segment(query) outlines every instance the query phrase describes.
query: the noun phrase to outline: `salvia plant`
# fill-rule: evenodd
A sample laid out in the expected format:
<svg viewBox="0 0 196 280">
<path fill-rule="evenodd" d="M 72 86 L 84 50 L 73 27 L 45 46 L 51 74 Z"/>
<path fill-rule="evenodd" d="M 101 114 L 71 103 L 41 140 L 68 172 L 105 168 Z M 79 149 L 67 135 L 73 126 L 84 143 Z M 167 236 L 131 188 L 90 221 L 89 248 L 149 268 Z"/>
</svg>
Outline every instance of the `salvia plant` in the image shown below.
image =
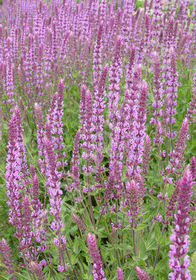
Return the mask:
<svg viewBox="0 0 196 280">
<path fill-rule="evenodd" d="M 196 279 L 196 191 L 195 187 L 196 169 L 196 1 L 186 0 L 49 0 L 4 0 L 0 5 L 0 194 L 0 279 L 22 279 L 111 280 L 185 280 Z"/>
</svg>

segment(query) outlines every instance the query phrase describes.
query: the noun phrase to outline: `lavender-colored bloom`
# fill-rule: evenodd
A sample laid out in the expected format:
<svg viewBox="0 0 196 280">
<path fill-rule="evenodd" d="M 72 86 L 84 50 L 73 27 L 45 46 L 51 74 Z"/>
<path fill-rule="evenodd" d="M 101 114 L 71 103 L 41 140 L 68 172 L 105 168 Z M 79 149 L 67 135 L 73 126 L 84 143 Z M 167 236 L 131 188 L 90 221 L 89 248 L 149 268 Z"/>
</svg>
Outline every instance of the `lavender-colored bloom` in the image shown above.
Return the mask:
<svg viewBox="0 0 196 280">
<path fill-rule="evenodd" d="M 37 175 L 35 175 L 33 176 L 32 185 L 32 199 L 31 203 L 33 208 L 33 210 L 31 214 L 32 220 L 32 224 L 36 241 L 40 243 L 42 239 L 43 243 L 42 250 L 43 252 L 44 250 L 47 246 L 46 242 L 44 242 L 45 238 L 45 230 L 43 226 L 43 222 L 44 222 L 42 217 L 43 215 L 42 205 L 39 199 L 39 183 Z"/>
<path fill-rule="evenodd" d="M 50 213 L 53 217 L 53 220 L 51 224 L 51 228 L 55 233 L 57 237 L 55 238 L 54 239 L 54 244 L 58 247 L 59 251 L 59 265 L 63 264 L 64 268 L 65 269 L 66 269 L 64 257 L 64 255 L 66 240 L 62 233 L 61 232 L 62 227 L 63 229 L 63 224 L 61 216 L 61 209 L 62 201 L 61 194 L 62 196 L 62 191 L 60 188 L 60 181 L 61 175 L 62 174 L 57 171 L 58 164 L 57 166 L 57 161 L 51 142 L 47 139 L 49 138 L 45 137 L 43 143 L 44 143 L 45 151 L 46 172 L 47 178 L 46 186 L 48 186 L 48 190 L 50 202 Z"/>
<path fill-rule="evenodd" d="M 133 45 L 128 51 L 129 57 L 129 61 L 127 66 L 126 77 L 126 82 L 125 89 L 131 90 L 132 89 L 133 79 L 133 71 L 134 63 L 135 55 L 136 49 L 135 51 L 135 46 Z"/>
<path fill-rule="evenodd" d="M 176 119 L 175 121 L 174 115 L 176 114 L 176 109 L 177 100 L 176 102 L 177 97 L 178 83 L 177 77 L 178 79 L 178 75 L 176 67 L 176 57 L 175 52 L 173 48 L 171 48 L 170 51 L 170 72 L 168 76 L 169 79 L 167 83 L 167 89 L 168 91 L 167 95 L 170 101 L 169 102 L 167 111 L 168 117 L 166 121 L 166 122 L 171 124 L 175 123 Z M 171 129 L 169 129 L 168 136 L 169 137 L 173 138 L 175 134 L 172 133 Z"/>
<path fill-rule="evenodd" d="M 31 258 L 33 249 L 32 243 L 32 239 L 34 236 L 31 225 L 31 214 L 30 203 L 29 199 L 27 195 L 25 195 L 22 204 L 22 209 L 21 228 L 21 234 L 19 238 L 20 242 L 18 248 L 20 251 L 20 256 L 22 257 L 26 257 L 28 261 Z"/>
<path fill-rule="evenodd" d="M 195 118 L 193 119 L 194 115 L 196 112 L 196 71 L 195 71 L 193 79 L 193 84 L 192 95 L 192 99 L 187 110 L 187 114 L 188 112 L 187 117 L 190 120 L 192 120 L 192 118 L 195 123 Z"/>
<path fill-rule="evenodd" d="M 157 144 L 158 143 L 162 142 L 162 137 L 163 131 L 162 126 L 160 120 L 161 113 L 162 111 L 161 106 L 162 108 L 162 92 L 163 92 L 161 83 L 160 78 L 161 69 L 160 68 L 160 60 L 158 55 L 155 51 L 153 58 L 154 64 L 154 75 L 153 79 L 154 83 L 154 89 L 153 91 L 154 95 L 154 99 L 152 104 L 153 110 L 153 117 L 152 117 L 150 122 L 153 123 L 154 123 L 156 130 L 156 136 L 154 140 Z"/>
<path fill-rule="evenodd" d="M 173 150 L 170 154 L 171 158 L 170 161 L 170 165 L 166 166 L 168 167 L 166 168 L 168 173 L 170 172 L 171 173 L 175 172 L 175 173 L 179 174 L 181 173 L 184 161 L 184 155 L 186 148 L 186 140 L 188 139 L 189 123 L 187 118 L 186 117 L 183 121 L 178 137 L 175 144 L 175 150 Z"/>
<path fill-rule="evenodd" d="M 38 280 L 44 280 L 45 278 L 44 274 L 43 274 L 41 265 L 36 263 L 37 262 L 32 261 L 30 264 L 30 270 L 37 276 Z"/>
<path fill-rule="evenodd" d="M 93 137 L 92 133 L 94 129 L 92 125 L 92 115 L 93 111 L 92 110 L 92 99 L 90 91 L 88 89 L 87 91 L 85 87 L 82 87 L 81 106 L 81 112 L 80 117 L 82 125 L 81 131 L 83 132 L 80 135 L 83 142 L 80 146 L 85 150 L 82 155 L 82 157 L 86 160 L 86 164 L 83 167 L 83 171 L 87 174 L 89 175 L 93 170 L 92 163 L 94 146 L 92 143 Z"/>
<path fill-rule="evenodd" d="M 27 164 L 25 147 L 24 143 L 23 130 L 22 124 L 19 107 L 17 105 L 14 110 L 16 117 L 16 122 L 17 136 L 17 140 L 20 157 L 21 173 L 21 182 L 25 191 L 29 191 L 27 188 L 30 182 L 29 176 L 30 174 Z"/>
<path fill-rule="evenodd" d="M 13 73 L 14 71 L 12 63 L 12 60 L 10 54 L 8 54 L 8 57 L 6 61 L 7 62 L 6 69 L 6 91 L 8 98 L 7 103 L 12 103 L 13 106 L 15 103 L 14 94 L 15 96 L 14 89 L 14 73 Z"/>
<path fill-rule="evenodd" d="M 17 137 L 16 124 L 16 116 L 14 113 L 9 123 L 9 136 L 8 151 L 6 169 L 6 179 L 7 195 L 9 200 L 7 205 L 11 208 L 9 212 L 9 222 L 13 224 L 16 228 L 20 228 L 21 223 L 20 219 L 21 215 L 21 202 L 22 196 L 20 192 L 18 191 L 22 188 L 21 184 L 19 184 L 17 180 L 21 171 L 20 167 L 21 166 L 17 164 L 18 153 L 17 140 L 16 142 Z"/>
<path fill-rule="evenodd" d="M 143 161 L 142 170 L 143 168 L 143 174 L 147 174 L 149 165 L 150 157 L 151 141 L 149 136 L 147 135 L 146 134 L 144 146 Z"/>
<path fill-rule="evenodd" d="M 55 93 L 53 99 L 51 107 L 49 111 L 49 115 L 47 117 L 47 121 L 49 121 L 51 126 L 51 132 L 53 148 L 54 149 L 58 167 L 66 167 L 64 166 L 68 164 L 65 159 L 66 156 L 64 151 L 63 153 L 63 150 L 65 147 L 63 140 L 63 124 L 62 119 L 64 114 L 63 109 L 64 104 L 63 100 L 64 90 L 64 81 L 65 80 L 61 79 L 58 85 L 59 91 Z M 63 174 L 60 175 L 63 176 Z"/>
<path fill-rule="evenodd" d="M 179 192 L 177 208 L 177 212 L 174 216 L 174 225 L 173 234 L 169 237 L 173 244 L 170 247 L 169 257 L 170 257 L 169 263 L 169 267 L 174 271 L 169 274 L 169 279 L 191 279 L 191 277 L 188 268 L 190 262 L 187 254 L 189 250 L 189 246 L 190 244 L 188 232 L 189 232 L 189 226 L 190 220 L 189 215 L 191 198 L 193 193 L 192 191 L 193 183 L 194 185 L 192 174 L 188 167 L 185 171 L 184 175 L 179 182 Z"/>
<path fill-rule="evenodd" d="M 94 142 L 95 140 L 94 157 L 96 174 L 95 179 L 97 182 L 96 187 L 100 186 L 100 184 L 98 183 L 101 179 L 101 174 L 104 170 L 104 166 L 102 164 L 103 156 L 102 152 L 103 146 L 103 126 L 105 121 L 104 118 L 103 112 L 105 108 L 105 99 L 106 95 L 105 90 L 105 84 L 107 76 L 108 69 L 108 65 L 106 64 L 103 69 L 101 73 L 101 76 L 97 86 L 97 90 L 94 94 L 93 111 L 92 119 L 95 135 L 95 137 Z"/>
<path fill-rule="evenodd" d="M 153 25 L 153 35 L 156 37 L 154 38 L 158 38 L 160 34 L 161 20 L 162 15 L 163 11 L 164 1 L 162 0 L 157 0 L 153 2 L 153 19 L 152 17 Z"/>
<path fill-rule="evenodd" d="M 128 213 L 128 217 L 130 217 L 130 219 L 131 227 L 132 227 L 136 228 L 137 224 L 136 220 L 138 216 L 139 208 L 138 206 L 140 198 L 139 193 L 139 187 L 137 183 L 133 180 L 130 181 L 132 182 L 127 182 L 126 187 L 127 199 L 128 197 L 127 201 L 129 208 Z"/>
<path fill-rule="evenodd" d="M 0 242 L 0 254 L 3 259 L 3 261 L 7 269 L 8 273 L 8 274 L 13 275 L 14 273 L 13 265 L 12 260 L 11 251 L 9 245 L 5 239 L 3 238 Z M 12 280 L 16 280 L 16 277 L 12 277 Z"/>
<path fill-rule="evenodd" d="M 143 160 L 142 159 L 144 148 L 144 141 L 146 133 L 145 131 L 146 115 L 146 111 L 147 93 L 148 87 L 146 81 L 143 80 L 141 87 L 141 92 L 139 96 L 138 97 L 138 102 L 137 111 L 135 112 L 135 116 L 133 126 L 132 138 L 131 143 L 131 150 L 128 156 L 129 160 L 128 171 L 128 175 L 131 177 L 136 176 L 136 175 L 141 173 L 141 169 L 138 164 L 141 164 Z"/>
<path fill-rule="evenodd" d="M 24 238 L 26 226 L 26 220 L 24 220 L 24 213 L 22 212 L 27 212 L 29 215 L 28 200 L 27 195 L 22 203 L 22 199 L 26 191 L 27 193 L 26 184 L 30 182 L 28 177 L 29 173 L 26 162 L 26 157 L 25 152 L 24 141 L 22 133 L 23 132 L 22 125 L 20 117 L 20 113 L 18 107 L 16 106 L 12 117 L 9 123 L 9 135 L 8 152 L 6 168 L 6 177 L 7 195 L 9 199 L 8 205 L 11 209 L 9 215 L 10 217 L 8 221 L 16 227 L 16 231 L 15 235 L 19 240 L 19 248 L 21 247 L 26 250 L 27 255 L 26 257 L 30 256 L 29 246 L 26 242 Z M 28 228 L 29 233 L 29 242 L 31 242 L 32 232 L 30 232 L 30 228 Z M 22 211 L 23 206 L 24 210 Z"/>
<path fill-rule="evenodd" d="M 105 275 L 105 273 L 103 269 L 103 265 L 101 259 L 100 253 L 97 247 L 96 237 L 93 234 L 89 233 L 88 234 L 87 242 L 88 244 L 89 252 L 92 258 L 93 264 L 93 268 L 94 268 L 93 272 L 94 280 L 106 280 Z"/>
<path fill-rule="evenodd" d="M 196 158 L 194 155 L 192 158 L 190 167 L 192 174 L 193 179 L 195 180 L 196 176 Z"/>
<path fill-rule="evenodd" d="M 99 27 L 98 35 L 97 36 L 97 40 L 94 48 L 93 57 L 93 84 L 94 92 L 96 92 L 98 87 L 98 82 L 100 78 L 101 74 L 102 66 L 102 39 L 103 27 L 103 23 L 101 23 Z"/>
<path fill-rule="evenodd" d="M 117 276 L 118 280 L 124 280 L 124 277 L 122 269 L 119 267 L 117 269 Z"/>
<path fill-rule="evenodd" d="M 121 70 L 122 65 L 121 58 L 121 38 L 119 37 L 116 42 L 116 47 L 113 62 L 109 72 L 109 83 L 110 81 L 108 97 L 109 101 L 108 103 L 109 115 L 109 119 L 111 119 L 110 127 L 112 130 L 115 125 L 115 123 L 118 118 L 118 106 L 120 94 L 120 81 L 122 73 L 122 68 Z"/>
<path fill-rule="evenodd" d="M 131 17 L 134 9 L 134 5 L 133 1 L 126 1 L 124 4 L 123 10 L 122 21 L 121 27 L 122 41 L 122 45 L 124 48 L 126 52 L 128 49 L 130 37 L 131 23 L 130 25 L 131 19 Z"/>
<path fill-rule="evenodd" d="M 72 217 L 74 221 L 77 225 L 79 229 L 83 232 L 87 231 L 86 230 L 86 226 L 80 217 L 73 213 L 72 212 Z"/>
<path fill-rule="evenodd" d="M 135 268 L 137 276 L 139 280 L 148 280 L 151 278 L 149 277 L 148 276 L 144 270 L 143 270 L 138 266 L 135 267 Z"/>
<path fill-rule="evenodd" d="M 62 200 L 61 198 L 62 192 L 60 188 L 60 181 L 59 183 L 60 176 L 58 171 L 57 170 L 57 163 L 53 148 L 49 140 L 45 136 L 44 140 L 45 152 L 45 158 L 47 173 L 47 181 L 46 185 L 48 185 L 49 186 L 48 191 L 50 198 L 50 203 L 51 207 L 50 210 L 50 214 L 54 216 L 53 223 L 52 221 L 51 228 L 58 234 L 60 230 L 63 226 L 63 224 L 61 220 L 61 208 Z"/>
</svg>

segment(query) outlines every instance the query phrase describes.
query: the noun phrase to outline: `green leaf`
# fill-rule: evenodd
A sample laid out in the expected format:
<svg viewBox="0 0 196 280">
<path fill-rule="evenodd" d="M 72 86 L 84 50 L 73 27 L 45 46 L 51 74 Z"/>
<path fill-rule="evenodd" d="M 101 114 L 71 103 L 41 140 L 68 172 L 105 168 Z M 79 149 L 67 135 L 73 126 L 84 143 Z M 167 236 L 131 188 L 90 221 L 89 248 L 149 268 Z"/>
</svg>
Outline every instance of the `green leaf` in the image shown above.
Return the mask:
<svg viewBox="0 0 196 280">
<path fill-rule="evenodd" d="M 142 260 L 146 260 L 148 257 L 146 249 L 145 243 L 142 237 L 140 240 L 139 256 Z"/>
</svg>

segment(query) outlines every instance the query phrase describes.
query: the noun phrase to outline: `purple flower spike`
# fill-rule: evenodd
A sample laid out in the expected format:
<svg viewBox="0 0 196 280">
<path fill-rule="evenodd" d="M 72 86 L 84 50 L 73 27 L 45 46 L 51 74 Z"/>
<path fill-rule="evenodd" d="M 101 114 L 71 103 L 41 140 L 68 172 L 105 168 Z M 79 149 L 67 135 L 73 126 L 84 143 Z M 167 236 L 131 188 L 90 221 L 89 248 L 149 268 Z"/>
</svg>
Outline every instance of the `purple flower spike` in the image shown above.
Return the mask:
<svg viewBox="0 0 196 280">
<path fill-rule="evenodd" d="M 93 269 L 94 280 L 106 280 L 105 275 L 105 273 L 103 269 L 103 265 L 101 259 L 100 253 L 97 247 L 96 240 L 96 238 L 94 234 L 88 233 L 88 237 L 87 241 L 90 254 L 92 258 L 94 270 Z"/>
<path fill-rule="evenodd" d="M 124 277 L 122 269 L 118 267 L 117 270 L 117 276 L 118 280 L 124 280 Z"/>
<path fill-rule="evenodd" d="M 194 156 L 193 155 L 191 162 L 191 168 L 190 166 L 191 170 L 193 179 L 195 180 L 196 176 L 196 157 Z"/>
<path fill-rule="evenodd" d="M 188 167 L 185 171 L 184 175 L 179 182 L 179 194 L 178 199 L 177 212 L 174 216 L 174 225 L 173 234 L 169 237 L 173 244 L 170 247 L 169 257 L 170 257 L 169 263 L 169 267 L 174 271 L 169 274 L 169 279 L 173 280 L 178 279 L 192 279 L 189 272 L 188 267 L 190 263 L 188 253 L 190 244 L 188 232 L 189 232 L 189 224 L 190 220 L 189 215 L 191 198 L 193 193 L 192 188 L 194 183 L 191 171 Z"/>
<path fill-rule="evenodd" d="M 73 213 L 72 212 L 72 217 L 74 221 L 77 225 L 79 229 L 83 232 L 87 231 L 86 230 L 86 226 L 80 217 Z"/>
<path fill-rule="evenodd" d="M 36 275 L 38 279 L 39 280 L 44 280 L 45 278 L 45 277 L 42 271 L 41 265 L 36 263 L 37 262 L 32 261 L 30 264 L 30 268 L 33 273 L 36 274 Z"/>
<path fill-rule="evenodd" d="M 150 137 L 147 135 L 146 134 L 144 149 L 143 160 L 143 164 L 142 169 L 143 167 L 143 173 L 146 174 L 147 174 L 148 170 L 149 163 L 150 159 L 150 155 L 151 143 Z"/>
<path fill-rule="evenodd" d="M 127 194 L 128 196 L 128 200 L 130 203 L 130 208 L 128 212 L 128 216 L 130 216 L 131 227 L 136 227 L 137 225 L 136 221 L 135 221 L 138 216 L 139 206 L 138 208 L 139 198 L 140 200 L 139 193 L 139 188 L 137 183 L 133 180 L 130 181 L 132 182 L 127 182 L 126 187 Z"/>
<path fill-rule="evenodd" d="M 138 266 L 135 267 L 135 268 L 137 276 L 139 280 L 148 280 L 151 278 L 149 277 L 148 276 L 144 270 L 143 270 Z"/>
<path fill-rule="evenodd" d="M 11 252 L 10 248 L 6 240 L 5 241 L 4 237 L 0 243 L 0 255 L 2 256 L 3 260 L 4 263 L 6 267 L 9 274 L 13 274 L 14 272 L 12 261 Z M 13 278 L 11 279 L 15 279 L 17 278 Z"/>
</svg>

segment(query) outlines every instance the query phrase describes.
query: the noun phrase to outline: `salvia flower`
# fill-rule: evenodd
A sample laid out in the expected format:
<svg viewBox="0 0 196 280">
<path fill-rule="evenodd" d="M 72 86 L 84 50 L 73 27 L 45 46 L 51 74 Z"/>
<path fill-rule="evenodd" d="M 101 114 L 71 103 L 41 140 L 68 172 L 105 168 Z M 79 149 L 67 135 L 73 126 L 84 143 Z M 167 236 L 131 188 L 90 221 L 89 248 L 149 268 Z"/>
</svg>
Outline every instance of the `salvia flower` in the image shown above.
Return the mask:
<svg viewBox="0 0 196 280">
<path fill-rule="evenodd" d="M 195 180 L 196 176 L 196 158 L 194 155 L 192 158 L 190 167 L 191 169 L 193 179 Z"/>
<path fill-rule="evenodd" d="M 18 231 L 21 226 L 21 203 L 22 195 L 20 192 L 21 188 L 22 190 L 22 186 L 18 181 L 21 175 L 21 167 L 18 161 L 20 157 L 17 142 L 17 132 L 16 128 L 17 122 L 15 112 L 9 122 L 9 136 L 8 151 L 6 169 L 6 179 L 7 195 L 9 200 L 8 203 L 9 208 L 10 206 L 9 217 L 9 222 L 13 225 L 18 229 Z"/>
<path fill-rule="evenodd" d="M 175 173 L 179 174 L 180 173 L 183 166 L 184 160 L 184 155 L 186 148 L 186 140 L 190 138 L 188 138 L 189 125 L 188 118 L 185 118 L 180 129 L 179 135 L 175 143 L 175 150 L 173 150 L 170 154 L 171 158 L 170 159 L 170 164 L 167 168 L 167 172 L 170 170 L 171 173 L 175 171 Z"/>
<path fill-rule="evenodd" d="M 3 261 L 7 269 L 8 273 L 9 274 L 13 275 L 14 272 L 12 260 L 11 251 L 9 245 L 5 239 L 3 238 L 0 243 L 0 254 L 3 259 Z M 11 279 L 13 280 L 17 279 L 15 278 L 15 277 Z"/>
<path fill-rule="evenodd" d="M 87 243 L 88 243 L 89 252 L 92 258 L 93 264 L 93 268 L 94 268 L 93 272 L 94 280 L 106 280 L 105 275 L 105 273 L 103 269 L 103 265 L 101 259 L 100 253 L 97 247 L 97 244 L 95 235 L 88 233 Z"/>
<path fill-rule="evenodd" d="M 86 226 L 80 217 L 73 213 L 72 212 L 72 217 L 74 221 L 77 225 L 79 229 L 83 232 L 87 231 L 86 230 Z"/>
<path fill-rule="evenodd" d="M 83 166 L 83 170 L 88 176 L 93 170 L 92 162 L 93 158 L 93 154 L 92 152 L 94 149 L 94 145 L 92 144 L 92 140 L 93 136 L 92 133 L 94 129 L 93 130 L 92 123 L 92 112 L 93 114 L 92 107 L 92 98 L 91 94 L 89 90 L 86 90 L 85 93 L 85 99 L 84 115 L 84 119 L 82 123 L 83 124 L 81 129 L 82 131 L 81 135 L 80 135 L 83 142 L 81 145 L 81 147 L 85 150 L 82 154 L 82 157 L 86 160 L 86 164 Z M 81 97 L 81 101 L 82 103 L 83 102 L 82 99 Z M 82 106 L 82 104 L 81 102 L 81 106 Z"/>
<path fill-rule="evenodd" d="M 151 278 L 149 277 L 148 276 L 144 270 L 143 270 L 138 266 L 135 267 L 135 268 L 137 276 L 139 280 L 148 280 Z"/>
<path fill-rule="evenodd" d="M 37 242 L 41 243 L 41 239 L 43 241 L 45 240 L 45 230 L 43 226 L 43 221 L 42 216 L 43 214 L 42 205 L 39 199 L 39 183 L 37 175 L 36 174 L 33 176 L 32 185 L 32 199 L 31 203 L 33 210 L 31 214 L 32 220 L 32 224 L 34 228 L 34 232 L 35 236 Z M 40 249 L 42 248 L 42 251 L 47 247 L 46 242 L 43 242 L 44 243 Z"/>
<path fill-rule="evenodd" d="M 104 168 L 102 164 L 103 156 L 102 152 L 103 146 L 103 126 L 105 122 L 103 112 L 106 106 L 105 103 L 105 99 L 106 95 L 105 90 L 105 85 L 108 69 L 108 65 L 106 64 L 103 69 L 101 73 L 101 76 L 98 85 L 98 90 L 94 92 L 93 112 L 92 119 L 93 124 L 95 133 L 95 146 L 94 159 L 96 166 L 95 165 L 96 175 L 95 179 L 97 182 L 100 180 L 100 176 Z M 96 186 L 98 186 L 98 182 L 97 184 Z"/>
<path fill-rule="evenodd" d="M 97 40 L 94 48 L 93 57 L 93 83 L 94 91 L 96 91 L 98 86 L 98 82 L 100 78 L 101 74 L 102 66 L 102 39 L 103 27 L 103 23 L 101 23 L 99 27 L 98 35 L 97 36 Z"/>
<path fill-rule="evenodd" d="M 41 265 L 36 263 L 37 262 L 32 261 L 30 264 L 30 270 L 37 276 L 38 280 L 44 280 L 45 278 L 44 274 L 43 274 Z"/>
<path fill-rule="evenodd" d="M 144 146 L 143 160 L 143 164 L 142 166 L 144 175 L 145 174 L 147 174 L 148 170 L 149 163 L 150 159 L 150 155 L 151 143 L 150 137 L 147 135 L 146 134 Z"/>
<path fill-rule="evenodd" d="M 61 194 L 63 193 L 60 187 L 61 183 L 60 182 L 61 175 L 57 170 L 57 160 L 53 149 L 52 144 L 46 136 L 45 137 L 43 143 L 44 143 L 45 151 L 46 172 L 47 178 L 46 186 L 48 186 L 48 190 L 50 205 L 50 213 L 53 217 L 52 223 L 51 224 L 51 228 L 54 232 L 56 236 L 53 241 L 56 246 L 58 247 L 59 253 L 59 265 L 62 266 L 62 262 L 65 270 L 67 266 L 65 264 L 64 259 L 64 255 L 66 240 L 62 233 L 61 232 L 62 227 L 63 229 L 63 224 L 61 216 L 62 206 L 61 208 L 62 202 Z"/>
<path fill-rule="evenodd" d="M 175 52 L 173 48 L 171 48 L 170 51 L 170 68 L 168 73 L 167 74 L 168 81 L 167 82 L 167 96 L 169 100 L 168 105 L 166 112 L 168 116 L 166 120 L 166 122 L 168 125 L 168 130 L 167 135 L 169 138 L 173 138 L 176 136 L 176 132 L 172 132 L 172 123 L 173 125 L 176 121 L 175 115 L 176 115 L 177 96 L 178 86 L 178 76 L 176 64 L 176 56 Z"/>
<path fill-rule="evenodd" d="M 136 112 L 135 119 L 133 124 L 132 141 L 131 150 L 129 154 L 129 158 L 128 175 L 132 177 L 133 176 L 141 173 L 141 169 L 139 165 L 143 162 L 142 155 L 143 157 L 144 145 L 144 141 L 146 134 L 145 130 L 146 116 L 146 112 L 147 94 L 148 88 L 147 84 L 145 80 L 143 80 L 142 83 L 141 88 L 141 92 L 138 98 L 139 98 L 138 103 L 138 107 Z"/>
<path fill-rule="evenodd" d="M 32 245 L 32 238 L 34 237 L 34 233 L 32 232 L 31 221 L 31 214 L 30 203 L 29 199 L 27 195 L 25 195 L 24 198 L 22 205 L 22 217 L 21 221 L 22 229 L 21 227 L 20 245 L 19 243 L 18 249 L 21 251 L 20 254 L 21 257 L 26 257 L 28 261 L 31 258 L 33 246 Z"/>
<path fill-rule="evenodd" d="M 188 267 L 190 263 L 189 258 L 187 254 L 189 250 L 190 241 L 188 233 L 189 229 L 190 217 L 189 219 L 190 206 L 191 198 L 193 193 L 192 191 L 193 183 L 194 185 L 192 174 L 188 167 L 185 171 L 184 175 L 179 182 L 179 191 L 177 208 L 177 212 L 174 216 L 174 225 L 173 234 L 169 237 L 173 244 L 170 247 L 169 257 L 170 257 L 169 263 L 169 267 L 174 271 L 169 274 L 169 279 L 173 280 L 178 279 L 192 279 L 189 272 Z"/>
<path fill-rule="evenodd" d="M 124 277 L 122 269 L 119 267 L 117 269 L 117 276 L 118 280 L 124 280 Z"/>
<path fill-rule="evenodd" d="M 130 221 L 131 225 L 131 227 L 136 227 L 137 225 L 136 220 L 138 216 L 139 206 L 138 208 L 139 198 L 140 200 L 139 193 L 139 187 L 137 183 L 133 180 L 130 181 L 132 182 L 127 182 L 126 187 L 127 194 L 128 198 L 128 203 L 130 206 L 129 210 L 128 211 L 128 216 L 131 217 L 129 221 Z"/>
<path fill-rule="evenodd" d="M 194 123 L 195 122 L 195 118 L 193 118 L 195 113 L 196 113 L 196 71 L 195 71 L 193 79 L 193 85 L 192 94 L 192 98 L 188 108 L 187 111 L 188 115 L 187 113 L 187 118 L 190 120 L 194 119 Z"/>
<path fill-rule="evenodd" d="M 153 123 L 154 123 L 156 130 L 155 134 L 156 136 L 154 140 L 157 143 L 162 142 L 162 137 L 160 127 L 161 126 L 160 117 L 162 109 L 161 110 L 162 104 L 162 85 L 160 79 L 161 68 L 160 67 L 160 60 L 158 54 L 155 52 L 153 56 L 154 68 L 154 78 L 153 76 L 154 84 L 154 89 L 153 91 L 154 95 L 154 99 L 152 104 L 153 110 L 153 117 L 152 117 L 150 122 Z"/>
<path fill-rule="evenodd" d="M 58 166 L 65 167 L 65 165 L 67 165 L 65 158 L 66 157 L 65 152 L 62 151 L 65 147 L 63 139 L 63 124 L 62 119 L 64 114 L 63 111 L 64 101 L 63 103 L 64 87 L 64 81 L 65 80 L 61 79 L 58 85 L 59 90 L 54 95 L 51 107 L 49 111 L 50 112 L 47 118 L 51 125 L 51 132 L 53 148 L 54 149 L 56 158 L 58 159 L 57 164 Z"/>
</svg>

